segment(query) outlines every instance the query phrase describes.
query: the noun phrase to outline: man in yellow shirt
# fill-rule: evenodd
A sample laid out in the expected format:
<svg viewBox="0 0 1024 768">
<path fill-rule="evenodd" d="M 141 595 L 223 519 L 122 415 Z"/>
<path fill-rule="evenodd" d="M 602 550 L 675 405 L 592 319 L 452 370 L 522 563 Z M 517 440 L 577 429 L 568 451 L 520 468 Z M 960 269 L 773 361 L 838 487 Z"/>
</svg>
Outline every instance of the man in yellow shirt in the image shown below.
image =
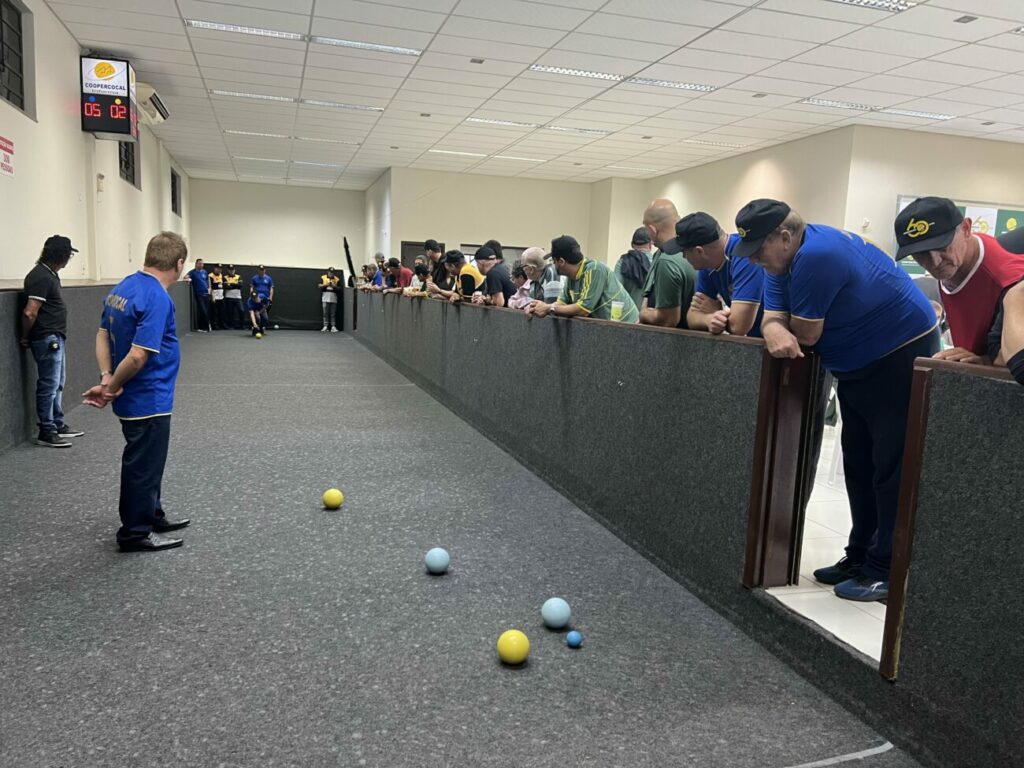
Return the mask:
<svg viewBox="0 0 1024 768">
<path fill-rule="evenodd" d="M 321 293 L 322 303 L 323 325 L 320 332 L 338 332 L 335 319 L 336 309 L 338 300 L 337 293 L 340 282 L 340 278 L 335 275 L 333 268 L 328 268 L 326 274 L 321 275 L 319 286 Z"/>
<path fill-rule="evenodd" d="M 440 288 L 434 283 L 428 283 L 428 290 L 432 296 L 447 299 L 453 304 L 463 300 L 471 300 L 472 296 L 484 283 L 485 279 L 482 273 L 474 266 L 467 262 L 463 253 L 457 250 L 451 250 L 444 255 L 444 264 L 449 275 L 455 279 L 455 285 L 453 290 L 445 290 Z"/>
</svg>

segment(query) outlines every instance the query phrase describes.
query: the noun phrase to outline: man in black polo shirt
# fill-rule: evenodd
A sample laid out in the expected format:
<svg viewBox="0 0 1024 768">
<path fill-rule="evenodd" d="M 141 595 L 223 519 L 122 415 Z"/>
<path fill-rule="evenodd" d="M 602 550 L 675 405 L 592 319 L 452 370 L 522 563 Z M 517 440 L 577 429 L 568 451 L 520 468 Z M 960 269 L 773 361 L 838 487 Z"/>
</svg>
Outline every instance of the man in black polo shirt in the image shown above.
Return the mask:
<svg viewBox="0 0 1024 768">
<path fill-rule="evenodd" d="M 62 298 L 60 280 L 57 273 L 67 265 L 73 253 L 77 252 L 68 237 L 53 235 L 46 240 L 38 262 L 25 278 L 24 286 L 27 302 L 22 314 L 20 343 L 23 347 L 31 349 L 38 371 L 36 390 L 36 403 L 39 432 L 36 445 L 59 448 L 72 447 L 65 438 L 81 436 L 83 432 L 71 429 L 64 421 L 62 394 L 66 379 L 65 354 L 65 342 L 67 331 L 66 308 Z"/>
<path fill-rule="evenodd" d="M 515 286 L 504 263 L 490 246 L 483 246 L 476 251 L 474 258 L 478 269 L 485 277 L 485 281 L 478 294 L 473 296 L 473 303 L 501 307 L 505 307 L 510 299 L 516 292 Z"/>
</svg>

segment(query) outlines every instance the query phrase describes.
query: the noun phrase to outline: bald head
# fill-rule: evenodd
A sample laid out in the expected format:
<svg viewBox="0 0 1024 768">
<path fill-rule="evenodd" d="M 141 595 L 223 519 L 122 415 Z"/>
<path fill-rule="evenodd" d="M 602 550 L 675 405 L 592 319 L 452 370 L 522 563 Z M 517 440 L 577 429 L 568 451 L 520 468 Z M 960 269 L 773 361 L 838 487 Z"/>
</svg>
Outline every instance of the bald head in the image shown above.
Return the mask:
<svg viewBox="0 0 1024 768">
<path fill-rule="evenodd" d="M 662 198 L 653 201 L 644 212 L 643 223 L 651 235 L 653 242 L 660 248 L 663 243 L 675 236 L 675 225 L 680 219 L 677 209 L 672 201 Z"/>
</svg>

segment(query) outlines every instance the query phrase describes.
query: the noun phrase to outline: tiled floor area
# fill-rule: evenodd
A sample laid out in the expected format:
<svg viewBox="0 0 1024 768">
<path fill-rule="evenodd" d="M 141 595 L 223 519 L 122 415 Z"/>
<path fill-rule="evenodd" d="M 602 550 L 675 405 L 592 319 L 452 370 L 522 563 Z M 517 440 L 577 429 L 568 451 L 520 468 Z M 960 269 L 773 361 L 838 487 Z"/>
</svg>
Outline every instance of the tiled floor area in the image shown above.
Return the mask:
<svg viewBox="0 0 1024 768">
<path fill-rule="evenodd" d="M 811 574 L 815 569 L 835 562 L 843 556 L 850 525 L 850 516 L 841 467 L 833 485 L 829 480 L 836 436 L 834 427 L 826 427 L 823 446 L 816 476 L 816 483 L 807 511 L 804 533 L 799 585 L 771 589 L 767 591 L 790 608 L 813 621 L 859 651 L 877 661 L 880 657 L 886 607 L 880 603 L 859 603 L 842 600 L 835 596 L 831 587 L 817 583 Z"/>
</svg>

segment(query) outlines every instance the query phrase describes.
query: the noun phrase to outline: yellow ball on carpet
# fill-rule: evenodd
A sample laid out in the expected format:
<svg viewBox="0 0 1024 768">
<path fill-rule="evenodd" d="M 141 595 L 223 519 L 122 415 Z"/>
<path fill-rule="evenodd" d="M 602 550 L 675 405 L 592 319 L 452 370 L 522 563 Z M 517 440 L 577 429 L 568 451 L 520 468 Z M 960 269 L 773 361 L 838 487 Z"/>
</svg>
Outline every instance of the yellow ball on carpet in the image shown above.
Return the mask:
<svg viewBox="0 0 1024 768">
<path fill-rule="evenodd" d="M 522 631 L 511 629 L 502 633 L 497 642 L 497 652 L 502 662 L 511 665 L 518 665 L 526 661 L 530 650 L 530 643 L 528 638 Z"/>
<path fill-rule="evenodd" d="M 255 338 L 257 339 L 261 339 L 262 337 L 262 333 L 256 333 Z"/>
<path fill-rule="evenodd" d="M 331 488 L 324 492 L 322 499 L 325 508 L 330 509 L 337 509 L 341 507 L 344 501 L 344 495 L 339 489 Z"/>
</svg>

